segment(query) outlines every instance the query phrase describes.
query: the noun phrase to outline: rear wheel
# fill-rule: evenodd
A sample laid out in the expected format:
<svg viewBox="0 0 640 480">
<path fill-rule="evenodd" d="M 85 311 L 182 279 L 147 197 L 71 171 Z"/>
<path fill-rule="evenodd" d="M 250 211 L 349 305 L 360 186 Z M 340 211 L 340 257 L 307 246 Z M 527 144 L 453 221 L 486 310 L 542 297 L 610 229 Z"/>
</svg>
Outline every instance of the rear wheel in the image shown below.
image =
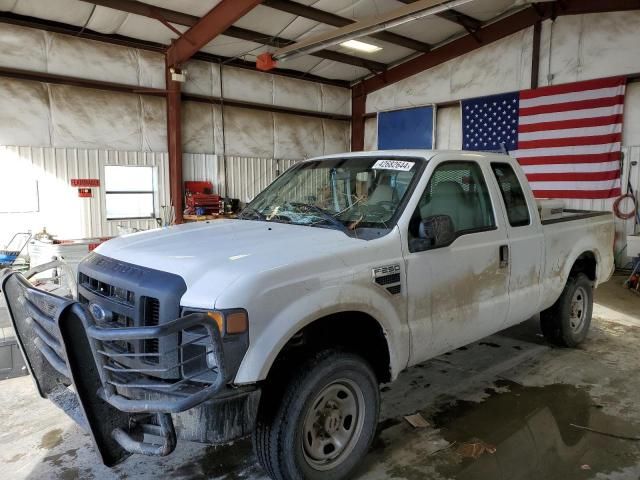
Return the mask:
<svg viewBox="0 0 640 480">
<path fill-rule="evenodd" d="M 593 286 L 591 280 L 583 273 L 579 273 L 569 278 L 560 297 L 554 305 L 540 314 L 542 331 L 547 340 L 558 345 L 570 347 L 575 347 L 586 339 L 590 326 L 593 307 Z"/>
<path fill-rule="evenodd" d="M 259 461 L 272 478 L 279 480 L 338 480 L 348 477 L 367 453 L 374 435 L 378 418 L 379 402 L 379 393 L 377 380 L 371 366 L 362 358 L 354 354 L 323 350 L 301 365 L 298 372 L 282 387 L 265 390 L 253 439 L 256 452 Z"/>
</svg>

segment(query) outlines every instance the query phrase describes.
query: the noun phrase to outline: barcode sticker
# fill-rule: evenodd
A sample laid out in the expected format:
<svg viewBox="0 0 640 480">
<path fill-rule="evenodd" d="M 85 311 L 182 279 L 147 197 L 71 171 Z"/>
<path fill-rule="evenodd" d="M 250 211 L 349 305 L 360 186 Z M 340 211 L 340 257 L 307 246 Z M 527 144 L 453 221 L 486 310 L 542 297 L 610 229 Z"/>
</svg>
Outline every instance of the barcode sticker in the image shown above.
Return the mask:
<svg viewBox="0 0 640 480">
<path fill-rule="evenodd" d="M 409 171 L 414 167 L 414 162 L 407 161 L 393 160 L 379 160 L 371 167 L 374 169 L 392 170 L 403 171 Z"/>
</svg>

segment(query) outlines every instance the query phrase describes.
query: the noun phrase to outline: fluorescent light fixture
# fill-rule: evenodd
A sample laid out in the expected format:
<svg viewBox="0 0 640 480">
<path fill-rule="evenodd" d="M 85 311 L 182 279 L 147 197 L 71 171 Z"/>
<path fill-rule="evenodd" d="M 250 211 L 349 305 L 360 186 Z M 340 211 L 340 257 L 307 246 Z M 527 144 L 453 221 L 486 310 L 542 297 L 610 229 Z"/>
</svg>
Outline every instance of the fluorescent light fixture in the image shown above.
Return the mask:
<svg viewBox="0 0 640 480">
<path fill-rule="evenodd" d="M 353 40 L 348 40 L 344 42 L 340 43 L 341 46 L 355 50 L 367 53 L 374 53 L 383 49 L 378 46 L 352 39 Z"/>
</svg>

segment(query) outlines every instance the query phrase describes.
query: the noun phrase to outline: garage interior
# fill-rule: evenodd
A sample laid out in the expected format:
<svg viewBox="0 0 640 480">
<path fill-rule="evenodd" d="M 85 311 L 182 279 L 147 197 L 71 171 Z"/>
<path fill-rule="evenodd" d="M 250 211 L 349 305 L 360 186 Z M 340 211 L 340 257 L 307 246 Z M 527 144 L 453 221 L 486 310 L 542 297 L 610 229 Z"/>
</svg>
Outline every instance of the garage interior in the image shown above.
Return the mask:
<svg viewBox="0 0 640 480">
<path fill-rule="evenodd" d="M 558 190 L 551 204 L 562 208 L 614 213 L 616 273 L 596 291 L 591 335 L 577 350 L 550 346 L 540 334 L 538 317 L 404 371 L 396 382 L 382 387 L 381 415 L 374 444 L 353 478 L 374 479 L 640 478 L 639 285 L 640 246 L 637 207 L 640 184 L 640 3 L 636 0 L 455 0 L 451 1 L 397 0 L 0 0 L 0 264 L 23 272 L 58 258 L 74 272 L 80 260 L 103 242 L 122 235 L 185 223 L 230 218 L 289 168 L 306 159 L 337 153 L 409 148 L 467 151 L 464 105 L 474 99 L 614 77 L 623 79 L 624 120 L 614 140 L 620 153 L 606 194 L 589 196 Z M 47 400 L 40 399 L 30 379 L 3 298 L 0 302 L 0 421 L 0 477 L 10 479 L 185 478 L 267 479 L 246 439 L 222 448 L 184 442 L 166 459 L 135 456 L 110 470 L 97 459 L 89 435 Z"/>
</svg>

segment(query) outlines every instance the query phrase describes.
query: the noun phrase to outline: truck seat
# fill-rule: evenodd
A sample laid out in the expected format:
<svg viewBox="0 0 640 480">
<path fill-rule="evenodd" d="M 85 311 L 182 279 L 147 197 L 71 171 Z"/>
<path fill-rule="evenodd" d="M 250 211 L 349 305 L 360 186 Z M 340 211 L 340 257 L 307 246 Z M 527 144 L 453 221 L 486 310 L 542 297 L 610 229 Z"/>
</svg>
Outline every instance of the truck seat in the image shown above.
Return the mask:
<svg viewBox="0 0 640 480">
<path fill-rule="evenodd" d="M 456 231 L 460 231 L 474 228 L 476 224 L 475 219 L 474 207 L 468 202 L 464 191 L 460 184 L 454 181 L 444 181 L 436 184 L 433 189 L 430 201 L 421 208 L 420 212 L 422 219 L 435 215 L 448 215 L 452 220 Z"/>
</svg>

